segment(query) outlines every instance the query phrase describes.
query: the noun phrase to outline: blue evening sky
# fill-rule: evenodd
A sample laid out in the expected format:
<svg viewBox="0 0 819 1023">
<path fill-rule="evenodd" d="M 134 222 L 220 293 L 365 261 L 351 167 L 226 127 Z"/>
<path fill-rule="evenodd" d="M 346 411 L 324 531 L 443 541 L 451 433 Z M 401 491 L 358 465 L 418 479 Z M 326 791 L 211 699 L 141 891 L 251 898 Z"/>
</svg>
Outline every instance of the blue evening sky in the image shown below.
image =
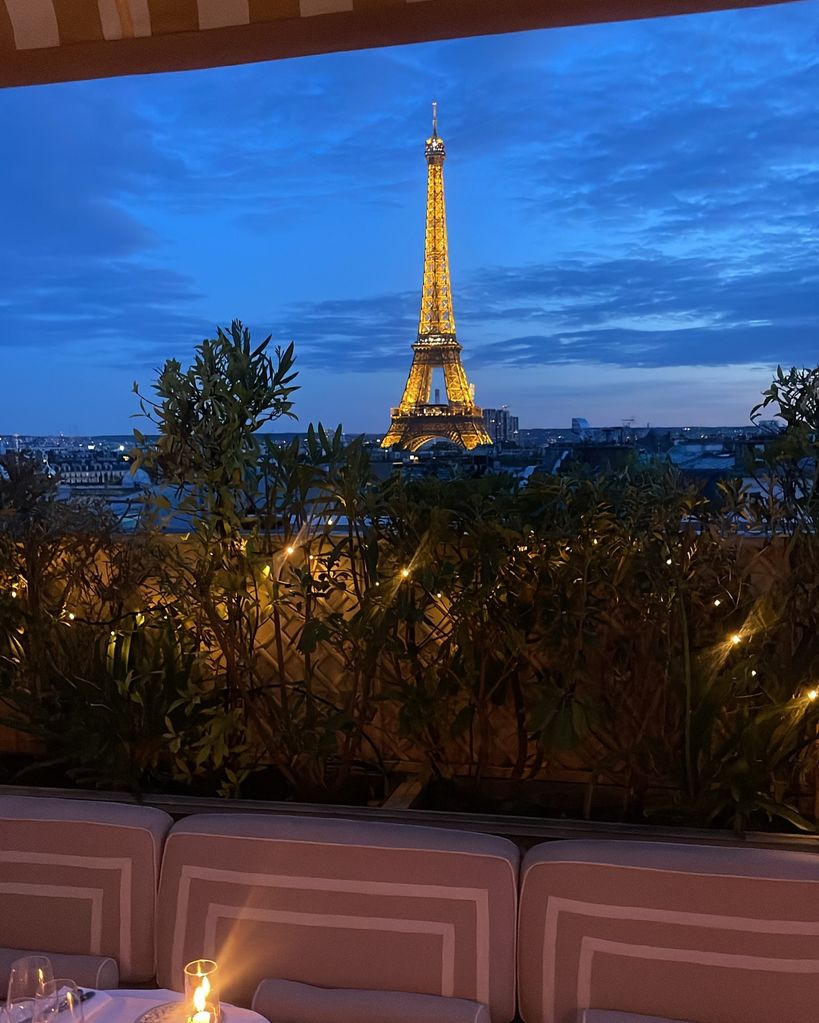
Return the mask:
<svg viewBox="0 0 819 1023">
<path fill-rule="evenodd" d="M 296 404 L 302 426 L 317 419 L 355 431 L 384 430 L 409 368 L 419 299 L 430 100 L 437 96 L 448 159 L 445 168 L 455 315 L 467 370 L 482 406 L 508 404 L 524 426 L 567 426 L 574 414 L 606 426 L 630 417 L 660 425 L 743 423 L 776 364 L 817 365 L 819 348 L 819 0 L 806 0 L 767 8 L 434 43 L 220 69 L 0 91 L 0 432 L 126 432 L 136 409 L 131 383 L 149 384 L 166 357 L 188 360 L 194 343 L 237 316 L 281 344 L 295 339 L 301 387 Z"/>
</svg>

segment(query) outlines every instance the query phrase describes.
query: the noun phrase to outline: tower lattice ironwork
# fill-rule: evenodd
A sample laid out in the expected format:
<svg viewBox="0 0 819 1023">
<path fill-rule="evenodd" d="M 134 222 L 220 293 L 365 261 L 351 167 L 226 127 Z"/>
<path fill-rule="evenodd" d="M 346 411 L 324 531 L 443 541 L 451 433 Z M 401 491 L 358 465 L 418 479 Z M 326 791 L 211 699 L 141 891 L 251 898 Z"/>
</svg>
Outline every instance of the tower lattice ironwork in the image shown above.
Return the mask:
<svg viewBox="0 0 819 1023">
<path fill-rule="evenodd" d="M 437 131 L 437 104 L 433 103 L 433 130 L 425 145 L 427 169 L 426 228 L 422 295 L 417 340 L 412 346 L 413 360 L 400 405 L 391 410 L 391 423 L 381 447 L 398 446 L 413 452 L 429 440 L 446 439 L 468 449 L 492 442 L 483 424 L 481 409 L 475 405 L 473 388 L 468 382 L 461 360 L 462 347 L 456 339 L 450 280 L 443 175 L 445 146 Z M 446 401 L 430 402 L 433 372 L 437 367 L 443 371 Z"/>
</svg>

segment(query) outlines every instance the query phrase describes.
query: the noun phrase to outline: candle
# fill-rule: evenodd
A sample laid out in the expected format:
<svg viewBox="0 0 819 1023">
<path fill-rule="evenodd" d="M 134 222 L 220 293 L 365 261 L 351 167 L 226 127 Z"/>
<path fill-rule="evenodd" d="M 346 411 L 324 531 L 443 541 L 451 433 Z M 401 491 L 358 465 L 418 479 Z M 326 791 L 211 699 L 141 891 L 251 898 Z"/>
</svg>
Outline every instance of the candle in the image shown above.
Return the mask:
<svg viewBox="0 0 819 1023">
<path fill-rule="evenodd" d="M 210 983 L 207 976 L 203 976 L 201 982 L 194 991 L 193 996 L 193 1004 L 195 1011 L 191 1019 L 191 1023 L 212 1023 L 211 1014 L 207 1008 L 207 996 L 210 991 Z"/>
<path fill-rule="evenodd" d="M 186 1016 L 187 1023 L 219 1023 L 219 997 L 215 986 L 217 965 L 213 960 L 196 960 L 185 966 L 185 991 L 187 1011 Z"/>
</svg>

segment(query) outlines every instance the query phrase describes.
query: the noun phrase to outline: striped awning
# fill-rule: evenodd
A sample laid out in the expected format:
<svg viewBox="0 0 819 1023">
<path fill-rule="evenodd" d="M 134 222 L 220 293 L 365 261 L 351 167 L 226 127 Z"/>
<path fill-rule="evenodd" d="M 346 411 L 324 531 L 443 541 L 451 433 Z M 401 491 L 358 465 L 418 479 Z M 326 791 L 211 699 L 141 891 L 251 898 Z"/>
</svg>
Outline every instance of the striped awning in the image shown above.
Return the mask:
<svg viewBox="0 0 819 1023">
<path fill-rule="evenodd" d="M 787 0 L 0 0 L 0 86 L 6 86 L 224 65 L 307 54 L 490 33 L 756 5 Z"/>
</svg>

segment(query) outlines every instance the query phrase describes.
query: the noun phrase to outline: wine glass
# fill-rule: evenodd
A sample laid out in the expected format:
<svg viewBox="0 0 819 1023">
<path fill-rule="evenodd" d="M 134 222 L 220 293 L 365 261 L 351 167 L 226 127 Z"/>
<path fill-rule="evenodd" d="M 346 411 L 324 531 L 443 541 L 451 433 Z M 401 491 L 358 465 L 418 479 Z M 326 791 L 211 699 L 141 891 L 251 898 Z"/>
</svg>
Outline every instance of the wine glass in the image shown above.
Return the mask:
<svg viewBox="0 0 819 1023">
<path fill-rule="evenodd" d="M 36 1000 L 43 992 L 45 985 L 53 979 L 53 971 L 50 959 L 45 956 L 32 955 L 19 958 L 11 963 L 6 1003 L 6 1016 L 8 1023 L 25 1023 L 33 1018 Z"/>
<path fill-rule="evenodd" d="M 83 1010 L 81 992 L 74 981 L 67 979 L 53 979 L 45 982 L 41 992 L 36 998 L 32 1018 L 33 1023 L 83 1023 Z"/>
<path fill-rule="evenodd" d="M 30 998 L 20 998 L 12 1002 L 7 1002 L 4 1007 L 0 1010 L 0 1019 L 7 1023 L 33 1023 L 33 1018 L 35 1014 L 36 999 Z"/>
</svg>

